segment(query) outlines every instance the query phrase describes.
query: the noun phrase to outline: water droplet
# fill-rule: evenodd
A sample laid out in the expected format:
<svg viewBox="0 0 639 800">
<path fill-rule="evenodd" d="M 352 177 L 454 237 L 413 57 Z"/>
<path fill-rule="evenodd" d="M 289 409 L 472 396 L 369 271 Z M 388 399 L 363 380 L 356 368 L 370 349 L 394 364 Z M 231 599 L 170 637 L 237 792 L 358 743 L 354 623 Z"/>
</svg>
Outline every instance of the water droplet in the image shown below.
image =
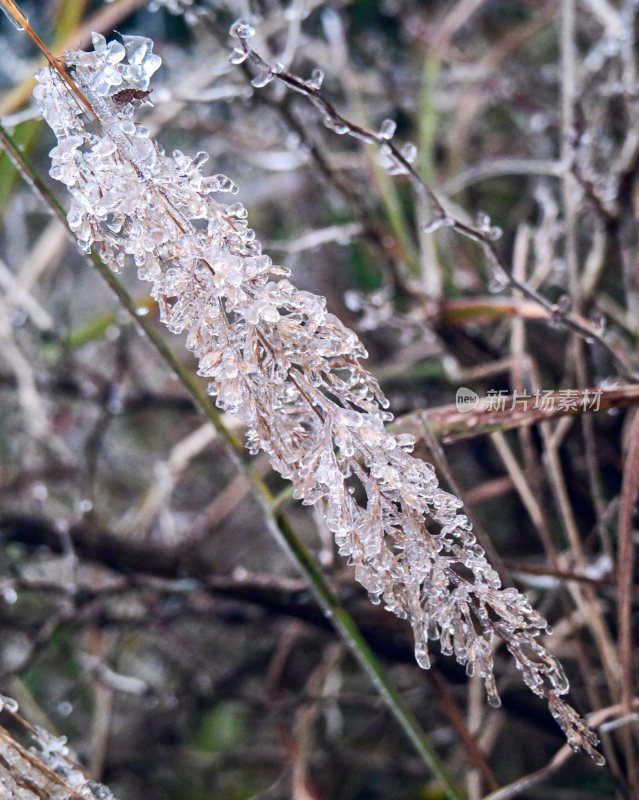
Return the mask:
<svg viewBox="0 0 639 800">
<path fill-rule="evenodd" d="M 232 576 L 235 581 L 240 582 L 246 581 L 248 579 L 249 575 L 248 571 L 242 566 L 238 566 L 233 569 Z"/>
</svg>

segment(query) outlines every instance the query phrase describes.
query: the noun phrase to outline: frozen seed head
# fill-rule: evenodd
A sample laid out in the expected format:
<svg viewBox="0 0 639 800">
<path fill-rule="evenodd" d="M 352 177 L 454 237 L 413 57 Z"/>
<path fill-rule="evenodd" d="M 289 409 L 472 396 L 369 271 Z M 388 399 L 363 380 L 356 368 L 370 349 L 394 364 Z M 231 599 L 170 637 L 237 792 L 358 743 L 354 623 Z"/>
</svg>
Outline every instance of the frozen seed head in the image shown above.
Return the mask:
<svg viewBox="0 0 639 800">
<path fill-rule="evenodd" d="M 69 52 L 66 59 L 101 123 L 102 136 L 87 126 L 76 103 L 58 76 L 47 67 L 39 72 L 36 100 L 59 141 L 51 153 L 51 175 L 65 184 L 70 192 L 69 225 L 83 248 L 93 247 L 115 271 L 134 264 L 140 279 L 149 282 L 164 324 L 174 333 L 183 333 L 218 407 L 246 423 L 248 450 L 266 452 L 274 469 L 293 483 L 294 497 L 321 510 L 341 555 L 353 565 L 356 577 L 373 600 L 412 625 L 417 662 L 427 668 L 431 641 L 483 679 L 491 705 L 499 704 L 492 657 L 498 642 L 509 649 L 528 687 L 552 703 L 553 712 L 572 742 L 592 753 L 593 739 L 585 724 L 560 698 L 568 686 L 559 664 L 537 640 L 547 625 L 522 593 L 504 588 L 478 545 L 459 498 L 441 489 L 432 466 L 412 456 L 413 438 L 388 432 L 388 402 L 375 379 L 360 362 L 368 355 L 355 333 L 327 310 L 324 298 L 294 287 L 287 271 L 273 265 L 247 224 L 244 206 L 225 202 L 223 193 L 238 190 L 227 176 L 203 174 L 206 153 L 190 157 L 177 150 L 168 156 L 135 120 L 135 107 L 112 100 L 123 86 L 145 91 L 159 63 L 149 39 L 126 37 L 123 44 L 95 36 L 93 52 Z M 251 35 L 251 27 L 240 21 L 231 29 L 241 40 Z M 383 122 L 379 136 L 390 140 L 396 127 L 391 120 Z M 330 118 L 325 123 L 341 134 L 348 132 L 348 125 Z M 443 217 L 437 225 L 451 224 Z"/>
</svg>

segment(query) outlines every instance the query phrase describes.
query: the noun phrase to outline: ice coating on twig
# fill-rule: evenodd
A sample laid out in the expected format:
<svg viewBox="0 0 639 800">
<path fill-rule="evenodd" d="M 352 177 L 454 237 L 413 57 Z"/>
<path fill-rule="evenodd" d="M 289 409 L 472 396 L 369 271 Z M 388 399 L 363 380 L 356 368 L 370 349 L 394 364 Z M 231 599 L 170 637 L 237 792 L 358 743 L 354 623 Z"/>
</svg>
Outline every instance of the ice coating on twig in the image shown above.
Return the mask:
<svg viewBox="0 0 639 800">
<path fill-rule="evenodd" d="M 122 43 L 93 35 L 94 52 L 67 52 L 66 59 L 80 88 L 92 106 L 101 128 L 87 124 L 75 99 L 56 73 L 47 67 L 38 73 L 37 102 L 59 141 L 51 152 L 51 175 L 65 184 L 73 197 L 67 219 L 83 248 L 94 248 L 115 271 L 134 261 L 141 279 L 149 281 L 163 321 L 173 333 L 187 332 L 187 343 L 220 408 L 241 418 L 247 425 L 247 447 L 267 452 L 274 468 L 293 483 L 296 498 L 321 509 L 341 553 L 354 567 L 356 577 L 373 599 L 412 625 L 417 663 L 429 667 L 429 640 L 439 640 L 441 652 L 451 655 L 484 680 L 490 704 L 500 704 L 493 669 L 493 652 L 500 639 L 512 654 L 527 686 L 546 700 L 573 747 L 580 747 L 595 755 L 596 736 L 560 697 L 569 688 L 562 667 L 537 639 L 548 624 L 514 588 L 504 589 L 474 536 L 460 499 L 440 489 L 433 467 L 411 455 L 413 438 L 387 432 L 388 403 L 377 383 L 360 362 L 367 354 L 358 337 L 327 310 L 324 298 L 297 289 L 261 250 L 240 203 L 227 203 L 221 193 L 238 191 L 225 175 L 203 176 L 204 152 L 192 158 L 177 150 L 168 156 L 135 120 L 136 104 L 121 101 L 123 91 L 144 93 L 160 62 L 149 39 L 125 36 Z"/>
</svg>

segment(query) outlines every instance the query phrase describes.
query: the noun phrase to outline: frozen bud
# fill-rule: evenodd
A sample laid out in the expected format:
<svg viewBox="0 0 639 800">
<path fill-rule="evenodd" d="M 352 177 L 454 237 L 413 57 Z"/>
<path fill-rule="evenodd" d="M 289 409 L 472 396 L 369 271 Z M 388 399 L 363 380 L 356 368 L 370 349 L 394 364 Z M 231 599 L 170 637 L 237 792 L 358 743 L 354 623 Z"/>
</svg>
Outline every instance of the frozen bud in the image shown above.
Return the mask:
<svg viewBox="0 0 639 800">
<path fill-rule="evenodd" d="M 485 239 L 492 241 L 497 241 L 502 235 L 502 230 L 497 226 L 493 226 L 489 215 L 484 212 L 478 212 L 476 219 L 477 228 L 484 234 Z"/>
<path fill-rule="evenodd" d="M 242 40 L 247 40 L 255 35 L 255 29 L 247 22 L 241 19 L 237 19 L 232 25 L 229 32 L 231 36 L 235 36 Z"/>
<path fill-rule="evenodd" d="M 306 82 L 308 87 L 314 90 L 318 90 L 321 88 L 324 78 L 324 73 L 321 69 L 317 68 L 312 71 L 310 79 Z"/>
<path fill-rule="evenodd" d="M 407 142 L 402 146 L 401 150 L 401 154 L 407 162 L 411 164 L 415 161 L 417 154 L 417 148 L 413 143 Z"/>
<path fill-rule="evenodd" d="M 10 697 L 0 694 L 0 711 L 5 710 L 5 709 L 11 713 L 16 714 L 19 708 L 17 701 Z"/>
<path fill-rule="evenodd" d="M 431 234 L 444 227 L 452 227 L 455 223 L 453 219 L 447 216 L 438 215 L 422 226 L 425 233 Z"/>
<path fill-rule="evenodd" d="M 491 221 L 490 217 L 486 212 L 481 211 L 476 214 L 476 225 L 480 230 L 484 230 L 488 227 L 490 227 Z"/>
<path fill-rule="evenodd" d="M 389 118 L 382 120 L 378 134 L 379 138 L 386 140 L 391 140 L 395 133 L 397 127 L 395 121 Z"/>
<path fill-rule="evenodd" d="M 339 135 L 343 135 L 349 132 L 349 127 L 345 121 L 328 116 L 324 121 L 325 126 L 331 130 Z"/>
<path fill-rule="evenodd" d="M 248 58 L 249 52 L 239 47 L 235 47 L 230 55 L 229 60 L 232 64 L 237 65 L 241 64 Z"/>
<path fill-rule="evenodd" d="M 266 65 L 260 64 L 256 68 L 257 70 L 251 81 L 251 85 L 257 88 L 262 88 L 272 82 L 275 76 L 275 74 L 271 68 Z"/>
<path fill-rule="evenodd" d="M 238 188 L 232 180 L 225 175 L 221 174 L 216 174 L 210 179 L 212 184 L 216 187 L 213 191 L 224 192 L 229 192 L 233 194 L 237 194 Z"/>
</svg>

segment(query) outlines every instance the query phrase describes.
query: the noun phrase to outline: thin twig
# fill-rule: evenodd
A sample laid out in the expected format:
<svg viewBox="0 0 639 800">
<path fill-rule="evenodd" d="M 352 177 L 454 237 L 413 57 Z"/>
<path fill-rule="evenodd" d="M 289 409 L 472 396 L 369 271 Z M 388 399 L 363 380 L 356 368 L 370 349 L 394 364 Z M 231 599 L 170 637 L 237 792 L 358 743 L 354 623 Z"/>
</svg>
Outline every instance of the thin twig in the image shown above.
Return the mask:
<svg viewBox="0 0 639 800">
<path fill-rule="evenodd" d="M 280 68 L 280 65 L 272 66 L 250 47 L 246 35 L 237 35 L 239 46 L 247 58 L 261 71 L 273 79 L 277 79 L 290 89 L 307 98 L 322 114 L 325 126 L 339 134 L 344 134 L 378 147 L 380 151 L 390 162 L 396 172 L 406 174 L 420 199 L 430 207 L 432 217 L 426 227 L 433 232 L 442 227 L 447 227 L 479 244 L 495 277 L 506 286 L 517 289 L 526 297 L 540 305 L 557 324 L 562 324 L 588 342 L 597 342 L 615 361 L 621 375 L 631 380 L 639 380 L 639 374 L 626 353 L 608 340 L 598 326 L 559 304 L 550 301 L 530 286 L 516 279 L 509 268 L 500 256 L 495 242 L 500 233 L 487 220 L 480 226 L 469 225 L 448 212 L 444 207 L 435 193 L 414 168 L 410 160 L 383 132 L 375 133 L 348 120 L 340 114 L 316 86 Z"/>
</svg>

